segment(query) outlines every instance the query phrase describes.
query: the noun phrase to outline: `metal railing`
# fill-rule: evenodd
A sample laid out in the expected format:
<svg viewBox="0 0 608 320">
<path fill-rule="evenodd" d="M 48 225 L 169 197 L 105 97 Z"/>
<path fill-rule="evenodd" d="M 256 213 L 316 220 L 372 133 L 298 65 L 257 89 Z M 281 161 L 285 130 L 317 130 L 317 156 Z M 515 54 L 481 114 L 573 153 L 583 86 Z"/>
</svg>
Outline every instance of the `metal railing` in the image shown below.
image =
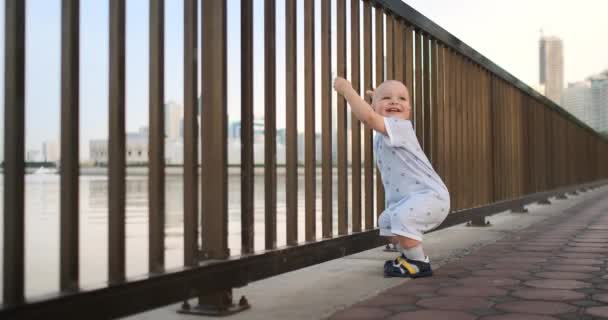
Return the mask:
<svg viewBox="0 0 608 320">
<path fill-rule="evenodd" d="M 453 210 L 443 227 L 578 188 L 597 185 L 608 176 L 608 143 L 594 131 L 410 7 L 398 0 L 352 1 L 347 11 L 346 0 L 321 1 L 321 35 L 315 34 L 315 1 L 303 0 L 303 12 L 297 13 L 296 0 L 286 0 L 285 5 L 287 163 L 286 167 L 287 247 L 277 248 L 276 108 L 277 84 L 283 83 L 276 78 L 276 34 L 275 0 L 265 0 L 264 28 L 265 168 L 265 252 L 254 252 L 253 211 L 253 83 L 253 1 L 241 0 L 241 178 L 241 256 L 231 258 L 227 240 L 227 89 L 226 0 L 184 0 L 184 268 L 165 271 L 164 144 L 164 1 L 150 0 L 149 156 L 149 276 L 143 279 L 126 279 L 125 268 L 125 0 L 110 0 L 109 129 L 109 234 L 108 287 L 92 290 L 79 289 L 78 247 L 79 37 L 79 0 L 62 0 L 61 95 L 61 210 L 60 291 L 57 295 L 26 301 L 24 293 L 24 196 L 25 0 L 6 0 L 5 59 L 4 270 L 2 318 L 37 318 L 49 314 L 102 318 L 122 316 L 194 297 L 224 309 L 231 305 L 230 288 L 383 244 L 374 225 L 374 215 L 383 211 L 384 195 L 381 182 L 374 187 L 372 132 L 354 119 L 351 124 L 352 197 L 348 200 L 347 117 L 344 100 L 339 98 L 335 109 L 332 105 L 331 57 L 335 54 L 338 76 L 346 76 L 349 67 L 353 88 L 362 93 L 388 79 L 402 80 L 412 92 L 413 121 L 423 149 L 451 191 Z M 315 112 L 322 114 L 322 202 L 321 211 L 322 239 L 316 239 L 316 201 Z M 305 109 L 305 203 L 297 202 L 297 109 Z M 337 221 L 332 219 L 332 112 L 337 109 Z M 315 39 L 321 42 L 321 106 L 315 105 Z M 297 50 L 304 51 L 304 105 L 297 105 Z M 298 243 L 297 208 L 305 207 L 305 243 Z M 298 18 L 304 21 L 304 48 L 297 48 L 296 28 Z M 202 127 L 197 122 L 197 88 L 202 88 Z M 336 29 L 332 31 L 331 5 L 337 5 Z M 197 162 L 199 129 L 202 137 L 202 163 Z M 203 43 L 202 58 L 198 64 L 197 49 Z M 332 36 L 336 36 L 336 52 L 331 52 Z M 346 34 L 347 13 L 350 17 L 350 35 Z M 202 83 L 197 83 L 197 69 L 202 71 Z M 197 24 L 202 23 L 202 35 L 197 34 Z M 337 235 L 333 234 L 333 223 L 337 223 Z M 200 9 L 203 21 L 196 21 Z"/>
</svg>

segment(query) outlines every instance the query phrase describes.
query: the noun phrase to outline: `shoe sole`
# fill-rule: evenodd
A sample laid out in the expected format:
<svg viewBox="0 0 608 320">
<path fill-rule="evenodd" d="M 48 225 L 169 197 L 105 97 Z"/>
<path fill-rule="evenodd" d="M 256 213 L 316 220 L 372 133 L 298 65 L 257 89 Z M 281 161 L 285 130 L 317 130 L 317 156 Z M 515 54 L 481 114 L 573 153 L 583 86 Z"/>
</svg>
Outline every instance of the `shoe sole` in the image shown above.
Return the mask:
<svg viewBox="0 0 608 320">
<path fill-rule="evenodd" d="M 413 274 L 405 273 L 405 274 L 388 271 L 385 267 L 384 273 L 384 277 L 390 277 L 411 278 L 416 278 L 429 277 L 433 275 L 433 271 L 431 270 L 423 272 L 420 272 L 416 274 L 411 275 Z"/>
</svg>

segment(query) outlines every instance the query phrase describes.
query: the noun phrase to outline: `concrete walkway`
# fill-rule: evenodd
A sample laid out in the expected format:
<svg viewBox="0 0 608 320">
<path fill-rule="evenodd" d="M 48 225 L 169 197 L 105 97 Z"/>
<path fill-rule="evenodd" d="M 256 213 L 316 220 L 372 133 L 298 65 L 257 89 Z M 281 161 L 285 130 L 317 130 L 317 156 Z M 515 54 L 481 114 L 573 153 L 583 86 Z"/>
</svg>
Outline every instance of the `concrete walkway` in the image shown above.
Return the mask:
<svg viewBox="0 0 608 320">
<path fill-rule="evenodd" d="M 441 319 L 460 320 L 485 319 L 489 320 L 524 319 L 607 319 L 608 313 L 608 193 L 604 192 L 600 197 L 582 203 L 564 211 L 560 214 L 502 239 L 438 269 L 433 277 L 412 280 L 334 314 L 330 319 Z"/>
<path fill-rule="evenodd" d="M 425 234 L 425 251 L 431 257 L 435 273 L 432 278 L 418 279 L 383 278 L 382 267 L 385 260 L 394 258 L 397 254 L 377 248 L 253 283 L 234 290 L 235 302 L 244 294 L 252 305 L 251 309 L 227 318 L 231 320 L 250 319 L 511 319 L 594 319 L 608 316 L 608 187 L 603 187 L 561 200 L 553 199 L 551 205 L 531 204 L 526 214 L 505 212 L 489 217 L 492 227 L 468 227 L 461 225 Z M 213 319 L 205 317 L 178 314 L 179 303 L 133 316 L 127 319 Z"/>
</svg>

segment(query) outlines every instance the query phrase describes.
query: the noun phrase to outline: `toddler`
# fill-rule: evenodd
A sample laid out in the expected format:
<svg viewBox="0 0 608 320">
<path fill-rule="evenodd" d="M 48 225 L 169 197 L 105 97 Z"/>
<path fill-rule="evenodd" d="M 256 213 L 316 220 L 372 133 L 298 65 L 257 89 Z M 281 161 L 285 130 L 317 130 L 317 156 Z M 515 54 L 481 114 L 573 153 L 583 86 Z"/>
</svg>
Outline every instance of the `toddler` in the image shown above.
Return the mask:
<svg viewBox="0 0 608 320">
<path fill-rule="evenodd" d="M 400 81 L 388 80 L 381 84 L 374 92 L 368 91 L 373 100 L 371 106 L 361 98 L 348 81 L 338 76 L 334 83 L 335 90 L 346 99 L 356 117 L 370 128 L 376 131 L 373 146 L 376 162 L 381 174 L 386 196 L 386 210 L 379 216 L 378 221 L 381 236 L 388 236 L 400 251 L 400 255 L 394 260 L 387 261 L 384 266 L 384 275 L 388 277 L 423 277 L 433 275 L 429 258 L 424 253 L 422 245 L 423 233 L 437 227 L 446 217 L 450 208 L 450 197 L 447 188 L 430 163 L 417 140 L 410 117 L 411 109 L 408 89 Z"/>
</svg>

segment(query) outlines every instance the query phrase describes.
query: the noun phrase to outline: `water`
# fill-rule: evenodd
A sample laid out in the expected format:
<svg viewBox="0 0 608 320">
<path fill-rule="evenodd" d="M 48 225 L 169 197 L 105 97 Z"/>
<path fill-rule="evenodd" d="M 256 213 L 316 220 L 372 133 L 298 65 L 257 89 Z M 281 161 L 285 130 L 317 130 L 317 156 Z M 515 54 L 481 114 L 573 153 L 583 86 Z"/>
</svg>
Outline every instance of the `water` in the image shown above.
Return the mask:
<svg viewBox="0 0 608 320">
<path fill-rule="evenodd" d="M 59 176 L 54 174 L 28 174 L 25 178 L 26 190 L 25 195 L 26 229 L 25 234 L 26 298 L 59 291 Z M 83 175 L 80 179 L 80 283 L 83 288 L 104 287 L 107 280 L 108 243 L 108 181 L 106 175 Z M 127 177 L 126 189 L 126 272 L 128 277 L 145 275 L 148 270 L 148 183 L 146 175 L 132 175 Z M 166 179 L 165 264 L 167 270 L 183 266 L 183 176 L 179 174 L 167 174 Z M 240 255 L 240 175 L 238 171 L 230 173 L 228 184 L 229 246 L 232 255 Z M 256 174 L 254 182 L 254 247 L 256 251 L 264 249 L 264 174 Z M 286 244 L 286 233 L 285 175 L 278 172 L 277 177 L 277 245 L 281 246 Z M 298 185 L 298 240 L 304 242 L 304 178 L 301 170 Z M 317 239 L 321 238 L 321 176 L 318 170 L 317 177 Z M 336 171 L 334 170 L 333 186 L 334 220 L 334 234 L 337 234 L 337 196 Z M 0 242 L 3 231 L 3 214 L 0 223 Z M 351 195 L 349 174 L 349 211 Z M 3 210 L 2 197 L 0 197 L 0 210 Z M 0 190 L 4 187 L 0 174 Z M 0 289 L 2 285 L 0 276 Z"/>
</svg>

